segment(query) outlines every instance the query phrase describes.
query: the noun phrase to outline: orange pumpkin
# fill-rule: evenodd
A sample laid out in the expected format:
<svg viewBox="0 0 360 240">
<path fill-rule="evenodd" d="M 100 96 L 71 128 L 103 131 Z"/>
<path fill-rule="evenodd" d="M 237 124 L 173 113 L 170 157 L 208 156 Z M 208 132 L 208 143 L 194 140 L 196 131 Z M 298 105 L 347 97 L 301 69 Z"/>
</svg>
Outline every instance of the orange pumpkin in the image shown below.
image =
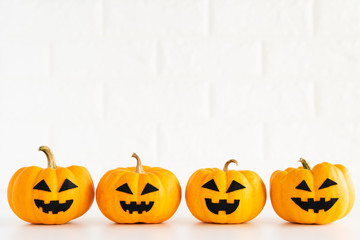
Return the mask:
<svg viewBox="0 0 360 240">
<path fill-rule="evenodd" d="M 262 210 L 266 201 L 266 188 L 261 178 L 254 171 L 243 171 L 227 170 L 230 163 L 238 163 L 233 159 L 226 162 L 223 170 L 216 168 L 207 168 L 196 171 L 190 178 L 187 184 L 185 196 L 187 205 L 192 214 L 198 219 L 203 222 L 222 223 L 241 223 L 249 221 L 256 217 Z"/>
<path fill-rule="evenodd" d="M 349 213 L 353 206 L 355 197 L 353 183 L 349 171 L 343 166 L 339 164 L 333 165 L 326 162 L 318 164 L 312 169 L 306 160 L 300 159 L 303 166 L 298 168 L 289 168 L 284 171 L 275 171 L 272 175 L 270 181 L 270 193 L 272 205 L 276 213 L 282 218 L 290 222 L 308 224 L 326 224 L 342 218 Z"/>
<path fill-rule="evenodd" d="M 91 207 L 94 197 L 94 186 L 90 175 L 86 168 L 80 166 L 60 167 L 56 166 L 55 160 L 50 149 L 46 146 L 42 146 L 38 149 L 46 154 L 48 162 L 48 167 L 44 169 L 36 166 L 24 167 L 18 170 L 12 177 L 9 183 L 7 194 L 9 204 L 14 213 L 21 219 L 28 222 L 38 224 L 63 224 L 84 214 Z"/>
<path fill-rule="evenodd" d="M 131 156 L 137 159 L 137 167 L 118 168 L 108 171 L 101 179 L 97 187 L 96 194 L 96 198 L 99 208 L 104 215 L 111 220 L 118 223 L 135 223 L 139 222 L 146 223 L 159 223 L 167 220 L 174 214 L 180 204 L 181 196 L 181 188 L 178 180 L 173 173 L 165 169 L 158 167 L 154 167 L 142 166 L 140 159 L 135 153 Z"/>
</svg>

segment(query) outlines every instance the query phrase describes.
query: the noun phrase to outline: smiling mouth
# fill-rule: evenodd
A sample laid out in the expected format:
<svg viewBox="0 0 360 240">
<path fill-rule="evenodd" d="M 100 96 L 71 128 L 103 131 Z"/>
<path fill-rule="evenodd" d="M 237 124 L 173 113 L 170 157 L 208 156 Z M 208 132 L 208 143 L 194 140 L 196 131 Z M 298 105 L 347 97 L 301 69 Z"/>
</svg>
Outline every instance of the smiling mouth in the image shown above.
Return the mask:
<svg viewBox="0 0 360 240">
<path fill-rule="evenodd" d="M 150 211 L 154 204 L 154 201 L 150 201 L 149 204 L 147 204 L 143 201 L 139 204 L 138 204 L 134 201 L 135 202 L 130 202 L 130 204 L 126 204 L 126 202 L 124 201 L 120 201 L 120 204 L 122 208 L 125 212 L 128 211 L 129 211 L 129 214 L 131 214 L 135 211 L 139 213 L 137 214 L 141 214 L 145 211 L 146 212 Z"/>
<path fill-rule="evenodd" d="M 314 213 L 318 213 L 321 210 L 327 211 L 337 202 L 338 198 L 332 198 L 328 201 L 325 201 L 325 198 L 320 198 L 320 200 L 315 202 L 313 198 L 308 198 L 308 200 L 306 201 L 301 201 L 301 198 L 291 198 L 299 207 L 306 211 L 310 210 L 308 209 L 313 209 Z"/>
<path fill-rule="evenodd" d="M 234 212 L 237 208 L 239 205 L 240 200 L 234 200 L 234 203 L 227 203 L 227 200 L 225 199 L 221 199 L 220 198 L 219 203 L 212 203 L 211 199 L 209 198 L 205 198 L 206 205 L 209 210 L 210 211 L 215 214 L 218 214 L 219 211 L 225 211 L 226 214 L 230 214 Z"/>
<path fill-rule="evenodd" d="M 72 204 L 73 202 L 73 200 L 68 200 L 64 203 L 59 203 L 59 201 L 58 200 L 54 201 L 50 201 L 50 203 L 46 204 L 45 205 L 44 200 L 42 200 L 34 199 L 35 205 L 39 208 L 41 207 L 43 212 L 48 214 L 50 211 L 54 214 L 56 214 L 59 212 L 64 212 L 68 210 Z"/>
</svg>

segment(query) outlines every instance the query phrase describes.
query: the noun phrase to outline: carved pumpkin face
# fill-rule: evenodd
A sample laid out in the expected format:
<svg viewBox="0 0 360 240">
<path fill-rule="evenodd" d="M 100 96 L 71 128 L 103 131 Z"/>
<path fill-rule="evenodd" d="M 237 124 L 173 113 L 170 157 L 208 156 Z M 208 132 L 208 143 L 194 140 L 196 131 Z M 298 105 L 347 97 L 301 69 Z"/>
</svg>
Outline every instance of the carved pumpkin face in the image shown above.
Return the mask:
<svg viewBox="0 0 360 240">
<path fill-rule="evenodd" d="M 76 192 L 68 194 L 64 194 L 62 195 L 67 195 L 72 199 L 65 199 L 62 203 L 58 200 L 52 200 L 50 196 L 52 195 L 47 193 L 48 192 L 52 192 L 51 190 L 44 179 L 43 179 L 35 185 L 33 189 L 36 190 L 42 191 L 44 192 L 37 192 L 36 194 L 34 190 L 34 196 L 36 196 L 37 197 L 33 200 L 37 208 L 42 210 L 43 213 L 50 214 L 57 214 L 60 212 L 66 212 L 72 205 L 74 201 L 74 197 L 75 199 L 78 194 Z M 60 193 L 71 189 L 77 188 L 78 186 L 76 185 L 71 181 L 67 178 L 66 177 L 62 184 L 60 189 L 58 190 L 58 194 L 55 193 L 54 195 L 60 195 Z"/>
<path fill-rule="evenodd" d="M 304 166 L 297 169 L 293 168 L 289 168 L 284 171 L 277 171 L 273 173 L 270 183 L 271 187 L 271 199 L 274 209 L 279 216 L 288 221 L 297 223 L 314 224 L 324 224 L 332 222 L 345 216 L 352 208 L 354 201 L 354 192 L 351 178 L 347 169 L 341 165 L 332 165 L 328 163 L 322 163 L 317 165 L 311 170 L 307 162 L 304 159 L 300 159 Z"/>
<path fill-rule="evenodd" d="M 150 211 L 154 205 L 155 201 L 155 198 L 158 198 L 158 195 L 152 196 L 153 200 L 153 201 L 149 200 L 147 201 L 142 201 L 138 204 L 136 200 L 141 198 L 141 196 L 151 193 L 159 191 L 159 189 L 155 187 L 151 184 L 150 183 L 146 183 L 146 184 L 141 192 L 140 197 L 137 193 L 137 197 L 129 196 L 126 194 L 134 195 L 129 186 L 128 183 L 124 183 L 119 187 L 115 190 L 123 193 L 127 193 L 123 196 L 121 195 L 122 200 L 120 200 L 120 205 L 124 212 L 129 213 L 127 214 L 132 214 L 137 211 L 137 214 L 141 214 L 146 213 Z M 147 196 L 145 196 L 144 199 L 145 200 L 145 198 L 151 199 L 151 197 Z M 130 201 L 133 200 L 135 201 Z"/>
<path fill-rule="evenodd" d="M 8 200 L 11 208 L 17 216 L 27 222 L 41 224 L 63 224 L 84 214 L 90 207 L 93 201 L 94 195 L 94 189 L 92 180 L 86 168 L 78 166 L 71 166 L 67 168 L 56 166 L 53 156 L 49 148 L 41 146 L 40 150 L 45 152 L 48 157 L 48 168 L 44 169 L 34 166 L 22 168 L 15 173 L 10 181 L 8 189 Z"/>
<path fill-rule="evenodd" d="M 133 156 L 138 160 L 137 168 L 132 167 L 126 168 L 117 168 L 106 173 L 99 182 L 96 193 L 96 197 L 98 205 L 102 213 L 111 220 L 118 223 L 135 223 L 139 222 L 148 223 L 157 223 L 162 222 L 170 218 L 175 212 L 179 205 L 181 197 L 181 190 L 180 185 L 175 175 L 169 171 L 158 167 L 153 168 L 141 165 L 140 159 L 135 153 Z"/>
<path fill-rule="evenodd" d="M 201 169 L 195 172 L 189 179 L 186 189 L 186 201 L 189 209 L 194 216 L 201 221 L 219 223 L 240 223 L 248 221 L 254 218 L 260 213 L 264 206 L 266 201 L 266 191 L 264 183 L 256 173 L 251 171 L 238 171 L 232 170 L 228 171 L 228 165 L 232 162 L 238 163 L 234 160 L 230 160 L 225 165 L 224 170 L 220 170 L 216 168 Z"/>
<path fill-rule="evenodd" d="M 220 199 L 219 198 L 218 203 L 214 203 L 212 198 L 210 196 L 206 198 L 205 199 L 206 206 L 209 211 L 215 214 L 219 214 L 220 211 L 224 211 L 226 215 L 233 213 L 238 208 L 240 201 L 241 194 L 232 193 L 233 197 L 234 195 L 232 203 L 228 203 L 227 199 Z M 232 180 L 230 185 L 228 189 L 226 191 L 227 194 L 246 188 L 246 187 L 241 184 L 237 181 L 236 180 Z M 202 184 L 202 188 L 208 189 L 216 192 L 220 192 L 213 178 L 203 185 Z"/>
</svg>

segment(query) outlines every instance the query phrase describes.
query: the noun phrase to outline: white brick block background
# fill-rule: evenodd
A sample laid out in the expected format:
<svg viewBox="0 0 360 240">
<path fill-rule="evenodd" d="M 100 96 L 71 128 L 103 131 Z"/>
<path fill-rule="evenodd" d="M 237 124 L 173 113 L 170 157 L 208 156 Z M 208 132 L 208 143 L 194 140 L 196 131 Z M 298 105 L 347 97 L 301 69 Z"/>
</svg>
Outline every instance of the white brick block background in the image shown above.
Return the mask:
<svg viewBox="0 0 360 240">
<path fill-rule="evenodd" d="M 111 168 L 133 165 L 132 152 L 137 152 L 146 164 L 168 168 L 177 175 L 184 190 L 190 173 L 202 167 L 222 167 L 226 159 L 237 158 L 240 164 L 237 168 L 254 170 L 260 174 L 267 186 L 272 171 L 298 165 L 298 157 L 307 158 L 314 165 L 319 162 L 343 163 L 352 171 L 358 194 L 360 189 L 360 109 L 360 3 L 355 0 L 342 1 L 338 0 L 194 0 L 147 1 L 143 0 L 104 0 L 66 1 L 24 0 L 10 1 L 0 0 L 0 162 L 1 199 L 5 199 L 6 186 L 12 174 L 20 167 L 32 165 L 46 166 L 45 156 L 36 150 L 41 145 L 49 145 L 54 151 L 59 165 L 66 166 L 74 164 L 87 166 L 97 184 L 102 175 Z M 269 200 L 262 216 L 276 217 Z M 183 199 L 178 215 L 190 216 Z M 351 216 L 360 216 L 358 200 Z M 0 207 L 0 213 L 13 216 L 8 208 Z M 90 211 L 99 214 L 95 205 Z"/>
</svg>

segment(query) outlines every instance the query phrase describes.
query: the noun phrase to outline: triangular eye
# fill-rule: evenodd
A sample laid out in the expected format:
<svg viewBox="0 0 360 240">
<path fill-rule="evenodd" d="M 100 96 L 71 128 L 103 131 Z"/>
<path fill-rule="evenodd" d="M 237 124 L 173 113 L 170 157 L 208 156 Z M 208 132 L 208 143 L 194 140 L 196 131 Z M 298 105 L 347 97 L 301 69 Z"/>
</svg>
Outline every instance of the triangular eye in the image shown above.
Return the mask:
<svg viewBox="0 0 360 240">
<path fill-rule="evenodd" d="M 148 183 L 147 183 L 141 194 L 142 195 L 153 192 L 158 191 L 159 189 Z"/>
<path fill-rule="evenodd" d="M 65 179 L 65 180 L 61 187 L 59 191 L 60 192 L 71 189 L 75 188 L 79 187 L 78 186 L 74 184 L 74 183 L 67 179 Z"/>
<path fill-rule="evenodd" d="M 324 183 L 320 186 L 319 190 L 325 188 L 335 185 L 337 185 L 337 183 L 332 180 L 328 178 L 324 181 Z"/>
<path fill-rule="evenodd" d="M 40 182 L 35 185 L 33 189 L 41 190 L 51 192 L 50 188 L 48 186 L 44 180 L 41 180 Z"/>
<path fill-rule="evenodd" d="M 311 192 L 311 191 L 307 184 L 305 180 L 304 180 L 295 188 L 298 189 Z"/>
<path fill-rule="evenodd" d="M 217 186 L 214 180 L 215 179 L 213 179 L 209 181 L 203 185 L 201 186 L 204 188 L 211 189 L 209 190 L 219 191 Z"/>
<path fill-rule="evenodd" d="M 228 189 L 226 192 L 227 193 L 228 193 L 238 190 L 246 188 L 246 187 L 234 180 L 233 180 Z"/>
<path fill-rule="evenodd" d="M 118 191 L 130 194 L 133 194 L 129 187 L 127 183 L 126 183 L 122 185 L 116 189 Z"/>
</svg>

